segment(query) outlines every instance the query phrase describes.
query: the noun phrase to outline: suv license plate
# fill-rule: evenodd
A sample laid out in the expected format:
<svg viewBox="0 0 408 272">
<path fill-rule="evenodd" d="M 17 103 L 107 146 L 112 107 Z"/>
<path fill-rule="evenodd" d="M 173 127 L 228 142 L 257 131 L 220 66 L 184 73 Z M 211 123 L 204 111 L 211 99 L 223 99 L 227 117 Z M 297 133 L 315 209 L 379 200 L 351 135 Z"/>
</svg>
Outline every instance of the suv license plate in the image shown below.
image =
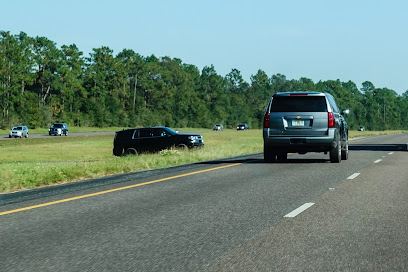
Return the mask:
<svg viewBox="0 0 408 272">
<path fill-rule="evenodd" d="M 292 120 L 292 126 L 304 126 L 304 120 Z"/>
</svg>

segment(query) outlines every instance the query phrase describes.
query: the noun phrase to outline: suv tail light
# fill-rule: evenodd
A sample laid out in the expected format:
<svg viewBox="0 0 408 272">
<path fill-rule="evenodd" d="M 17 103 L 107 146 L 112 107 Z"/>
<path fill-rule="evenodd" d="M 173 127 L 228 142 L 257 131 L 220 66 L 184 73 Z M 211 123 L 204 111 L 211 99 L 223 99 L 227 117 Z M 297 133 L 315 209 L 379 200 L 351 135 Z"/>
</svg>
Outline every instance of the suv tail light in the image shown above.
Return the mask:
<svg viewBox="0 0 408 272">
<path fill-rule="evenodd" d="M 332 112 L 328 112 L 328 127 L 330 128 L 334 128 L 335 126 L 334 116 Z"/>
<path fill-rule="evenodd" d="M 264 128 L 269 128 L 270 113 L 266 113 L 264 116 L 264 120 L 263 125 Z"/>
</svg>

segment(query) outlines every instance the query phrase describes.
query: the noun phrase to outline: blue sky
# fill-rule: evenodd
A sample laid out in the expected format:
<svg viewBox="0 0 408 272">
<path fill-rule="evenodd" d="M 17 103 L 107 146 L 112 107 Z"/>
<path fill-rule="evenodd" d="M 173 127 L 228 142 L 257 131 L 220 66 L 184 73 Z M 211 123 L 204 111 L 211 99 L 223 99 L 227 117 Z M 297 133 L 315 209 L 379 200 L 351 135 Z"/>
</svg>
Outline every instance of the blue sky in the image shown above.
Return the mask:
<svg viewBox="0 0 408 272">
<path fill-rule="evenodd" d="M 200 69 L 213 64 L 218 74 L 224 76 L 234 68 L 239 70 L 247 82 L 260 69 L 266 72 L 268 76 L 279 73 L 290 79 L 309 78 L 316 82 L 329 79 L 355 82 L 360 89 L 363 81 L 370 81 L 378 88 L 386 87 L 401 94 L 408 89 L 408 1 L 398 0 L 377 1 L 355 0 L 330 1 L 316 0 L 299 0 L 277 1 L 258 0 L 244 1 L 240 0 L 172 1 L 157 0 L 143 1 L 119 0 L 113 1 L 73 0 L 67 1 L 22 0 L 18 1 L 1 1 L 0 29 L 16 34 L 22 31 L 33 37 L 43 36 L 57 43 L 59 48 L 63 45 L 75 44 L 87 57 L 93 48 L 107 46 L 114 50 L 115 55 L 124 49 L 131 49 L 144 56 L 155 55 L 159 57 L 168 56 L 196 66 Z"/>
</svg>

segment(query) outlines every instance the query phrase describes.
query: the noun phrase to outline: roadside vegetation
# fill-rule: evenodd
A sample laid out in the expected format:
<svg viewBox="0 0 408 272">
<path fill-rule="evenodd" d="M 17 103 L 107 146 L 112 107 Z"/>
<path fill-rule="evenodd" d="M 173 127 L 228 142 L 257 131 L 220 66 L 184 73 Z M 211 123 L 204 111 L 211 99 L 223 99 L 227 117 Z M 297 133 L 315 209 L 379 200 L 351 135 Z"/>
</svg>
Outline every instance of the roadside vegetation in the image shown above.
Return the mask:
<svg viewBox="0 0 408 272">
<path fill-rule="evenodd" d="M 74 44 L 57 47 L 56 43 L 45 37 L 30 37 L 24 32 L 14 35 L 7 31 L 0 31 L 0 123 L 0 128 L 7 129 L 15 125 L 26 125 L 31 129 L 50 126 L 55 121 L 66 122 L 69 126 L 86 127 L 141 126 L 166 125 L 173 127 L 201 127 L 210 128 L 217 123 L 222 123 L 225 128 L 232 128 L 241 122 L 247 123 L 252 129 L 261 127 L 265 107 L 272 94 L 279 92 L 294 91 L 307 91 L 328 92 L 334 96 L 341 109 L 351 109 L 346 121 L 350 128 L 356 130 L 360 125 L 369 130 L 407 129 L 408 115 L 402 113 L 408 112 L 408 90 L 400 95 L 388 88 L 379 88 L 369 81 L 364 81 L 360 87 L 351 81 L 343 82 L 339 80 L 320 80 L 316 82 L 308 78 L 290 79 L 280 73 L 269 75 L 260 69 L 254 71 L 247 83 L 240 71 L 232 67 L 231 71 L 225 75 L 219 75 L 213 65 L 205 66 L 200 70 L 196 65 L 185 63 L 177 57 L 169 57 L 143 56 L 131 49 L 125 49 L 114 54 L 113 50 L 106 46 L 95 48 L 87 56 Z"/>
</svg>

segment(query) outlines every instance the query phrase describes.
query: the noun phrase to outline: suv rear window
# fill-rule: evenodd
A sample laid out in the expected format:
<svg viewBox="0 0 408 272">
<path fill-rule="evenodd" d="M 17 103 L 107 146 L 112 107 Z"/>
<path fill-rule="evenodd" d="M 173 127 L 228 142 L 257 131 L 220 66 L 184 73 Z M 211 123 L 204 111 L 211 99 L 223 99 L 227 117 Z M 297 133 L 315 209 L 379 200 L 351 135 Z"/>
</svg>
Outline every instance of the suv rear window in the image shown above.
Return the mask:
<svg viewBox="0 0 408 272">
<path fill-rule="evenodd" d="M 140 132 L 139 137 L 143 138 L 146 137 L 150 137 L 152 136 L 152 132 L 151 129 L 142 129 L 138 131 Z"/>
<path fill-rule="evenodd" d="M 327 112 L 326 100 L 324 96 L 274 96 L 272 101 L 271 112 Z"/>
</svg>

